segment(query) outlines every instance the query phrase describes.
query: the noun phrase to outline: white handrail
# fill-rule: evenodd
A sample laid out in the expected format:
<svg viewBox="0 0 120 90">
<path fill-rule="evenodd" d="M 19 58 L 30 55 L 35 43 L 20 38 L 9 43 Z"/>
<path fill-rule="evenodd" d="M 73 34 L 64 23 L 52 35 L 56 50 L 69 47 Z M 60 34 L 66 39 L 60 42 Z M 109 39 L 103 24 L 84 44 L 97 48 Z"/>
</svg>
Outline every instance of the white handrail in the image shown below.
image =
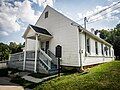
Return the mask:
<svg viewBox="0 0 120 90">
<path fill-rule="evenodd" d="M 39 58 L 45 65 L 46 67 L 47 65 L 48 69 L 51 69 L 50 66 L 45 63 L 44 60 L 42 60 L 39 56 Z"/>
<path fill-rule="evenodd" d="M 20 54 L 25 52 L 17 52 L 19 53 L 9 54 L 11 55 L 15 55 Z"/>
<path fill-rule="evenodd" d="M 40 52 L 50 61 L 52 61 L 52 57 L 51 59 L 45 52 L 40 49 Z"/>
</svg>

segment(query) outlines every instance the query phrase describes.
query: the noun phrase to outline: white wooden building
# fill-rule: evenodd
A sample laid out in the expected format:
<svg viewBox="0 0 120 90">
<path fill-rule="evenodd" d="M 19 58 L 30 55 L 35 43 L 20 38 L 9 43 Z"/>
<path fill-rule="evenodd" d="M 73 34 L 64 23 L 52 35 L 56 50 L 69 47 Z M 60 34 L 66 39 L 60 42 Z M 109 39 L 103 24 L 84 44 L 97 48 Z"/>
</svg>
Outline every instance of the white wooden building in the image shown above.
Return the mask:
<svg viewBox="0 0 120 90">
<path fill-rule="evenodd" d="M 62 52 L 61 65 L 65 66 L 80 67 L 107 62 L 114 60 L 114 53 L 113 46 L 107 42 L 100 38 L 92 32 L 89 31 L 85 29 L 80 25 L 65 16 L 49 6 L 46 6 L 45 10 L 43 12 L 37 21 L 35 25 L 29 25 L 24 34 L 23 37 L 25 40 L 25 47 L 23 52 L 11 55 L 10 61 L 9 63 L 9 67 L 13 67 L 25 70 L 30 70 L 35 72 L 48 73 L 54 73 L 57 69 L 57 60 L 54 55 L 55 55 L 55 48 L 57 45 L 61 45 L 62 47 Z"/>
</svg>

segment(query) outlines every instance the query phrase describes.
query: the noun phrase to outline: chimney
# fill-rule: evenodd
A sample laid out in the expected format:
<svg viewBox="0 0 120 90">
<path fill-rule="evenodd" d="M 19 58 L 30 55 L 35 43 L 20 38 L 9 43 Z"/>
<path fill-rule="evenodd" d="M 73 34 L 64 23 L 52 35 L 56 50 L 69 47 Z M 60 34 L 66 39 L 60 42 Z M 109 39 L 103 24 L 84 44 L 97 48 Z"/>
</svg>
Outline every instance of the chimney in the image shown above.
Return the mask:
<svg viewBox="0 0 120 90">
<path fill-rule="evenodd" d="M 95 35 L 99 37 L 100 35 L 99 29 L 98 31 L 97 29 L 94 33 Z"/>
<path fill-rule="evenodd" d="M 91 32 L 93 35 L 95 31 L 94 28 L 91 28 Z"/>
</svg>

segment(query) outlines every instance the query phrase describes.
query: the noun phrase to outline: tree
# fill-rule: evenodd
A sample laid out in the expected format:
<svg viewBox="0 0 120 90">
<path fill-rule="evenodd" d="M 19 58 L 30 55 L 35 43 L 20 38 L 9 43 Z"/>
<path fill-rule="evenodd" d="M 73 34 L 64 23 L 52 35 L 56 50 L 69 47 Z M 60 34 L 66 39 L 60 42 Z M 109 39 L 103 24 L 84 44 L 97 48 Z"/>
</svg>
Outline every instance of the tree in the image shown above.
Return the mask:
<svg viewBox="0 0 120 90">
<path fill-rule="evenodd" d="M 100 37 L 101 38 L 105 40 L 107 40 L 110 34 L 111 33 L 107 30 L 103 29 L 98 31 L 100 32 Z"/>
<path fill-rule="evenodd" d="M 108 42 L 113 45 L 114 50 L 116 58 L 116 59 L 120 59 L 120 24 L 117 24 L 115 28 L 110 30 L 110 31 L 102 29 L 101 31 L 100 29 L 100 37 Z"/>
<path fill-rule="evenodd" d="M 9 55 L 11 51 L 12 50 L 10 50 L 8 45 L 3 43 L 0 43 L 0 49 L 1 55 L 0 56 L 1 56 L 0 60 L 2 61 L 3 60 L 8 60 L 9 59 Z"/>
<path fill-rule="evenodd" d="M 20 44 L 22 43 L 17 44 L 14 42 L 10 42 L 9 47 L 11 51 L 11 54 L 15 53 L 22 52 L 22 47 L 24 47 L 24 45 Z"/>
</svg>

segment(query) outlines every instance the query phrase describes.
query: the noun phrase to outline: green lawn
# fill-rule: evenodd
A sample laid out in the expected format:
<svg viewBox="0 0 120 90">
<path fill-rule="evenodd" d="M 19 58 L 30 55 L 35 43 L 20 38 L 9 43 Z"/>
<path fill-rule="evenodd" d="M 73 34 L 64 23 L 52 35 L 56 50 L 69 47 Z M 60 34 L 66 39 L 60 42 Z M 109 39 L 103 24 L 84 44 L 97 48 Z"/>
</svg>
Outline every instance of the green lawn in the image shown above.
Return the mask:
<svg viewBox="0 0 120 90">
<path fill-rule="evenodd" d="M 34 90 L 120 90 L 120 61 L 115 61 L 111 62 L 99 65 L 94 67 L 90 69 L 88 73 L 83 74 L 81 73 L 76 73 L 68 75 L 63 75 L 63 76 L 52 79 L 41 84 L 34 88 Z"/>
</svg>

